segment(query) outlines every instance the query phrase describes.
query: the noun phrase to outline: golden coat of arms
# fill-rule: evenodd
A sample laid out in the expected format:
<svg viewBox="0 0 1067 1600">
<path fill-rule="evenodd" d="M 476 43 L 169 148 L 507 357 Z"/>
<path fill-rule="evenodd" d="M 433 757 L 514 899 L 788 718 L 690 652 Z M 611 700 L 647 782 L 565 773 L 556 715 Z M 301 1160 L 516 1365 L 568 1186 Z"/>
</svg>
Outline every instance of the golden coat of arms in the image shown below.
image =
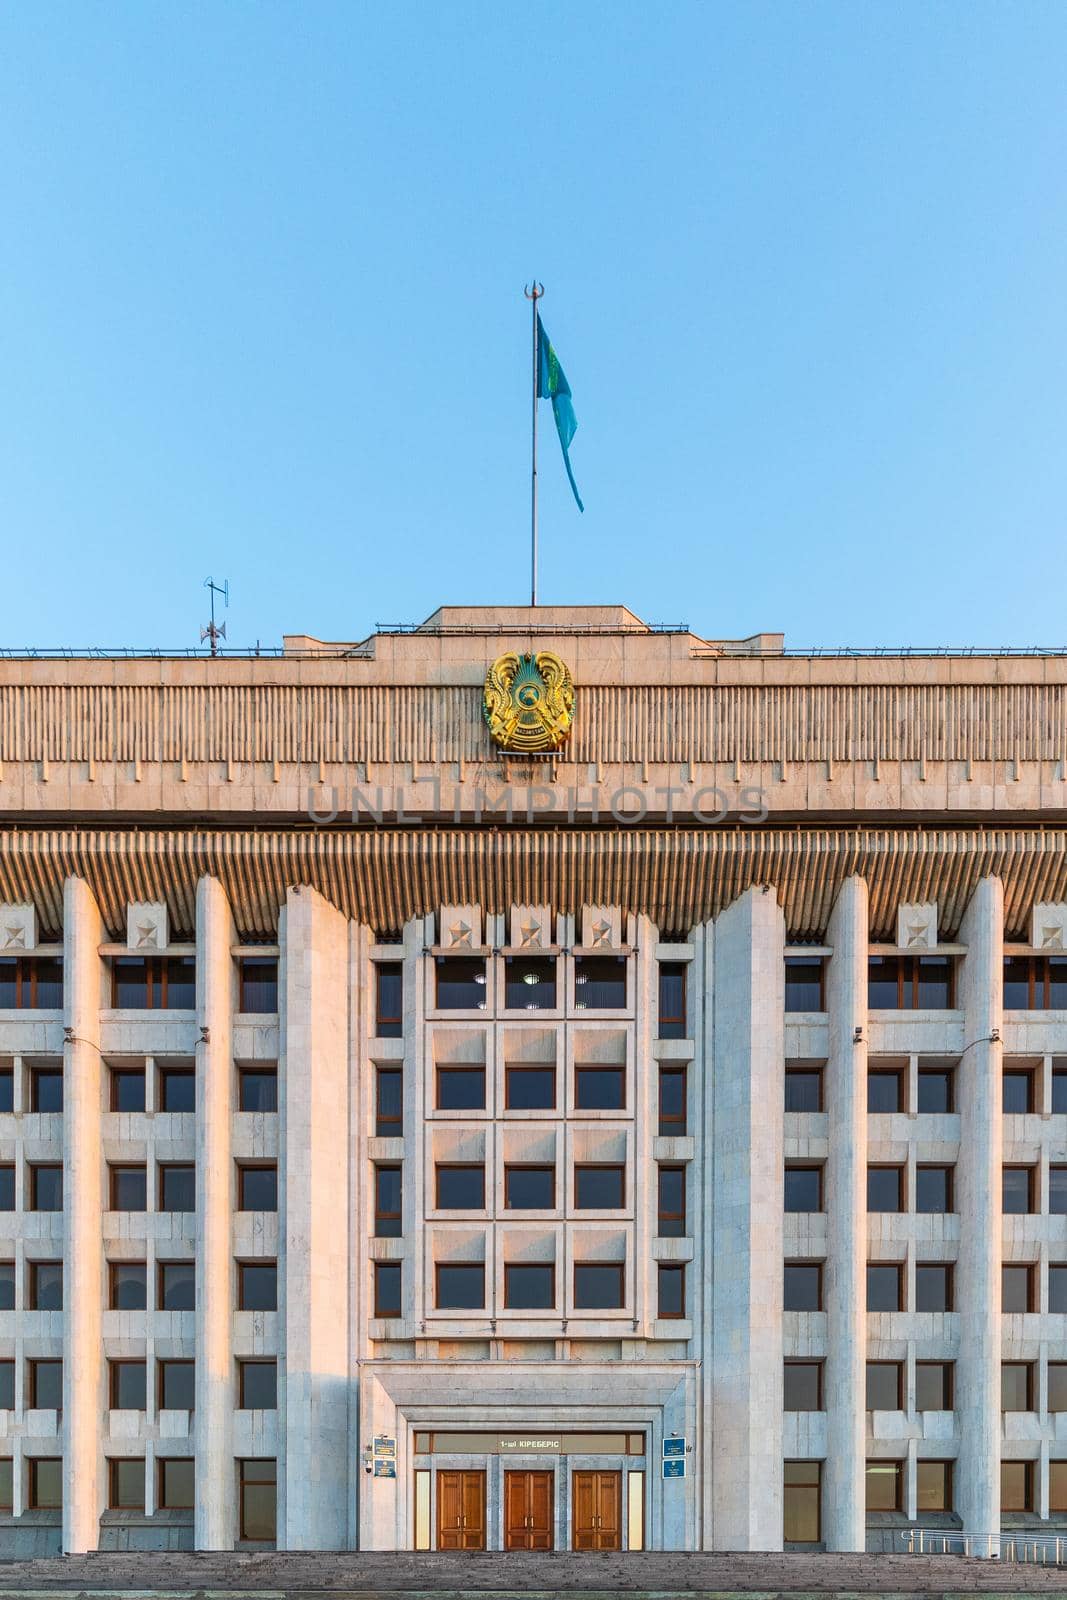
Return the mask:
<svg viewBox="0 0 1067 1600">
<path fill-rule="evenodd" d="M 569 669 L 559 657 L 547 650 L 533 654 L 506 653 L 493 662 L 487 673 L 484 690 L 483 711 L 491 736 L 502 749 L 519 752 L 560 750 L 569 736 L 573 720 L 574 686 Z"/>
</svg>

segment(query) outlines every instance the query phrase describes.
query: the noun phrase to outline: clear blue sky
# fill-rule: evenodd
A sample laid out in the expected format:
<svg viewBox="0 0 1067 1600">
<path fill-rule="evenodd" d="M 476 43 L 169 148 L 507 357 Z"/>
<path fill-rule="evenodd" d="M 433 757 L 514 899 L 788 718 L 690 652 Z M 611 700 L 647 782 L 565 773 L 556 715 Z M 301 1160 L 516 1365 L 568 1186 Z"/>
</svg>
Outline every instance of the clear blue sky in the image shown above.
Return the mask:
<svg viewBox="0 0 1067 1600">
<path fill-rule="evenodd" d="M 579 426 L 571 455 L 587 513 L 570 501 L 547 406 L 542 405 L 542 601 L 626 603 L 651 621 L 683 620 L 713 638 L 782 629 L 791 644 L 1067 643 L 1064 567 L 1067 494 L 1067 4 L 1015 2 L 679 3 L 398 4 L 7 0 L 0 12 L 0 644 L 191 644 L 206 613 L 205 574 L 231 579 L 230 641 L 276 643 L 285 630 L 357 639 L 379 620 L 417 621 L 440 603 L 525 602 L 528 581 L 529 317 L 521 288 L 534 272 L 547 284 L 543 318 L 570 379 Z"/>
</svg>

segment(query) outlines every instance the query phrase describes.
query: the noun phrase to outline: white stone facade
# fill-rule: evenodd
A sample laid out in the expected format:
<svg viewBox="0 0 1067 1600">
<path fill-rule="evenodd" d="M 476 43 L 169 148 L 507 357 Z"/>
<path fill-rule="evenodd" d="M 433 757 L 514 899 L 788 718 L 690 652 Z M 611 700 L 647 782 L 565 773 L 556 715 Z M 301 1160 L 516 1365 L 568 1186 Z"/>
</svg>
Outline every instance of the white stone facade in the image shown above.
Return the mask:
<svg viewBox="0 0 1067 1600">
<path fill-rule="evenodd" d="M 101 826 L 85 846 L 19 829 L 0 836 L 0 1021 L 0 1553 L 134 1547 L 341 1549 L 564 1547 L 771 1550 L 814 1529 L 798 1479 L 814 1470 L 815 1538 L 829 1549 L 898 1548 L 914 1526 L 992 1535 L 1007 1526 L 1067 1527 L 1067 1075 L 1067 974 L 1054 967 L 1067 917 L 1060 836 L 927 836 L 916 792 L 851 766 L 845 810 L 865 791 L 897 819 L 879 844 L 841 816 L 797 845 L 786 816 L 706 842 L 687 827 L 589 829 L 554 858 L 538 829 L 447 814 L 414 822 L 317 829 L 295 817 L 238 835 L 227 775 L 192 827 L 176 824 L 185 777 L 161 758 L 134 835 Z M 601 640 L 601 681 L 617 685 L 665 665 L 627 626 Z M 441 781 L 467 793 L 487 776 L 432 752 L 390 768 L 390 784 Z M 447 667 L 425 643 L 391 679 L 436 691 Z M 868 1309 L 868 1267 L 895 1270 L 897 1308 Z M 509 637 L 488 627 L 462 646 L 483 664 Z M 604 784 L 608 769 L 569 774 L 562 760 L 535 780 Z M 638 762 L 615 769 L 632 790 L 651 779 Z M 1026 788 L 1032 814 L 1059 777 Z M 796 787 L 787 762 L 757 780 Z M 14 773 L 20 795 L 56 775 Z M 118 1004 L 123 972 L 142 1003 Z M 793 1205 L 798 1168 L 814 1201 Z M 820 757 L 820 798 L 838 777 Z M 318 685 L 344 669 L 315 659 Z M 756 780 L 732 755 L 731 783 Z"/>
</svg>

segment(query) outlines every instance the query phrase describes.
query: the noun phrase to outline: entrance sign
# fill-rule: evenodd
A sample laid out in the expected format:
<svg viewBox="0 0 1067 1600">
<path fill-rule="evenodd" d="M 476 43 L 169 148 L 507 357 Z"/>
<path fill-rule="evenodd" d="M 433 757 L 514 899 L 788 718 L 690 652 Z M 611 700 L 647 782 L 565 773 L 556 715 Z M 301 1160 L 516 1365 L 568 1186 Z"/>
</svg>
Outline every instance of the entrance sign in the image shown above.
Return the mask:
<svg viewBox="0 0 1067 1600">
<path fill-rule="evenodd" d="M 397 1469 L 395 1460 L 376 1457 L 373 1464 L 373 1474 L 374 1478 L 395 1479 L 397 1475 Z"/>
<path fill-rule="evenodd" d="M 375 1436 L 373 1442 L 373 1452 L 376 1457 L 396 1458 L 396 1438 L 387 1436 Z"/>
<path fill-rule="evenodd" d="M 500 1453 L 517 1451 L 561 1454 L 563 1441 L 561 1436 L 537 1436 L 503 1435 L 499 1437 L 498 1446 Z"/>
<path fill-rule="evenodd" d="M 684 1456 L 677 1458 L 664 1458 L 662 1462 L 662 1479 L 677 1478 L 684 1478 L 686 1474 L 686 1462 Z"/>
<path fill-rule="evenodd" d="M 662 1454 L 665 1460 L 673 1458 L 684 1458 L 686 1451 L 686 1441 L 685 1437 L 674 1436 L 663 1439 Z"/>
</svg>

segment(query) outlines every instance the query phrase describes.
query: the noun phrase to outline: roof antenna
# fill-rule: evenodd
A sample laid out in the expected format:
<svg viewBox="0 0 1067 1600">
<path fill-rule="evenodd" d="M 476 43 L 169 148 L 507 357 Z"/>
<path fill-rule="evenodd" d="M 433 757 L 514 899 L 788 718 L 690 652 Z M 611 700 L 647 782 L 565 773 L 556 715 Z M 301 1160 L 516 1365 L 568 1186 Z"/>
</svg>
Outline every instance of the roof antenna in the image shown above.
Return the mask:
<svg viewBox="0 0 1067 1600">
<path fill-rule="evenodd" d="M 219 639 L 226 639 L 226 626 L 224 622 L 216 627 L 215 618 L 215 594 L 222 595 L 226 608 L 229 602 L 229 590 L 228 579 L 224 579 L 222 586 L 215 584 L 211 576 L 205 579 L 204 586 L 211 591 L 211 618 L 209 624 L 200 628 L 201 643 L 206 638 L 210 640 L 210 655 L 215 658 L 218 654 Z"/>
</svg>

